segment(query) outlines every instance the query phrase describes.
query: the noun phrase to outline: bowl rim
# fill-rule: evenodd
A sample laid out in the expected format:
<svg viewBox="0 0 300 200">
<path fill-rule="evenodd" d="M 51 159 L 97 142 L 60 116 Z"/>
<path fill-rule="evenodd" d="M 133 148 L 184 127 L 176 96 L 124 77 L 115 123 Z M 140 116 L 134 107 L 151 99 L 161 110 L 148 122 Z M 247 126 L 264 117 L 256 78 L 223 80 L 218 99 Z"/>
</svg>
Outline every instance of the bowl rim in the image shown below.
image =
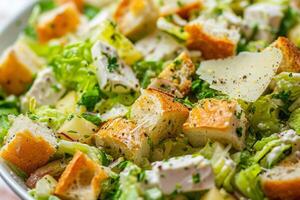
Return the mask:
<svg viewBox="0 0 300 200">
<path fill-rule="evenodd" d="M 0 177 L 16 195 L 20 198 L 24 200 L 33 200 L 33 198 L 28 194 L 28 190 L 23 181 L 23 180 L 14 173 L 2 158 L 0 158 Z"/>
<path fill-rule="evenodd" d="M 38 0 L 33 0 L 33 1 L 29 3 L 20 10 L 17 15 L 7 22 L 0 31 L 0 39 L 1 43 L 0 52 L 1 53 L 10 45 L 14 43 L 20 33 L 26 25 L 32 9 L 35 4 Z M 7 185 L 20 199 L 25 200 L 33 200 L 33 196 L 32 198 L 28 193 L 28 189 L 25 184 L 23 180 L 14 173 L 7 164 L 6 161 L 1 158 L 0 159 L 0 177 Z"/>
</svg>

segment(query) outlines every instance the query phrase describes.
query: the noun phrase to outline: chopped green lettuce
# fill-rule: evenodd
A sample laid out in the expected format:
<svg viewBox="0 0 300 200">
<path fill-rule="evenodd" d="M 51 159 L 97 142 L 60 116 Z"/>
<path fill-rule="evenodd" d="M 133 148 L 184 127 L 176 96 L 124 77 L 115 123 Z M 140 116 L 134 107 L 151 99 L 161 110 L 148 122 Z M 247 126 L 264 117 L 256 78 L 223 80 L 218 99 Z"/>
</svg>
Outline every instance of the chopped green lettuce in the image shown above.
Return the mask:
<svg viewBox="0 0 300 200">
<path fill-rule="evenodd" d="M 228 192 L 232 192 L 233 190 L 233 185 L 231 184 L 233 179 L 236 172 L 236 168 L 237 164 L 233 161 L 229 154 L 230 146 L 224 148 L 224 146 L 217 142 L 213 143 L 212 142 L 208 142 L 204 148 L 200 150 L 200 154 L 204 156 L 206 158 L 211 160 L 212 166 L 215 176 L 215 182 L 217 187 L 222 187 L 228 191 Z"/>
<path fill-rule="evenodd" d="M 33 120 L 42 123 L 44 123 L 49 127 L 54 130 L 58 130 L 68 117 L 67 115 L 61 112 L 56 109 L 49 106 L 42 106 L 40 107 L 35 109 L 31 112 L 28 113 L 28 116 Z"/>
<path fill-rule="evenodd" d="M 157 77 L 159 73 L 163 70 L 163 62 L 159 61 L 139 61 L 133 65 L 133 69 L 135 73 L 137 78 L 139 79 L 141 87 L 144 88 L 146 88 L 150 83 L 152 78 L 153 78 Z"/>
<path fill-rule="evenodd" d="M 63 83 L 68 89 L 73 89 L 77 90 L 80 95 L 79 105 L 84 105 L 88 111 L 93 111 L 94 107 L 102 98 L 102 94 L 99 88 L 97 78 L 95 74 L 95 70 L 91 53 L 91 49 L 92 43 L 88 41 L 84 42 L 80 42 L 68 45 L 63 48 L 61 52 L 56 55 L 50 62 L 50 66 L 52 66 L 54 71 L 55 75 L 59 82 Z"/>
<path fill-rule="evenodd" d="M 282 160 L 292 152 L 292 145 L 290 144 L 282 144 L 274 148 L 260 161 L 260 165 L 263 167 L 267 168 L 271 168 Z"/>
<path fill-rule="evenodd" d="M 65 154 L 74 155 L 78 150 L 86 154 L 94 161 L 102 165 L 107 166 L 112 160 L 112 158 L 108 155 L 101 149 L 78 142 L 72 142 L 64 140 L 60 140 L 58 144 L 58 148 L 57 153 L 58 155 Z"/>
<path fill-rule="evenodd" d="M 211 89 L 209 83 L 206 82 L 202 80 L 198 79 L 199 80 L 195 80 L 192 82 L 192 86 L 191 88 L 192 94 L 194 94 L 197 99 L 202 100 L 200 99 L 211 98 L 221 97 L 225 97 L 227 96 L 223 94 L 218 91 Z"/>
<path fill-rule="evenodd" d="M 300 108 L 297 109 L 292 112 L 288 121 L 288 125 L 298 133 L 300 133 Z"/>
<path fill-rule="evenodd" d="M 96 104 L 101 100 L 103 95 L 101 93 L 100 89 L 97 85 L 91 88 L 90 88 L 83 93 L 78 103 L 80 105 L 84 105 L 86 107 L 88 111 L 93 111 Z"/>
<path fill-rule="evenodd" d="M 59 82 L 63 83 L 67 88 L 71 89 L 75 89 L 78 91 L 85 91 L 96 86 L 98 84 L 97 79 L 95 73 L 96 68 L 92 65 L 93 61 L 92 57 L 91 52 L 92 43 L 88 41 L 84 42 L 79 42 L 67 45 L 50 61 L 50 65 L 53 69 L 55 75 Z"/>
<path fill-rule="evenodd" d="M 274 77 L 272 87 L 274 89 L 273 94 L 281 95 L 281 98 L 284 98 L 288 100 L 293 101 L 300 97 L 300 74 L 296 73 L 293 73 L 283 72 L 278 75 Z"/>
<path fill-rule="evenodd" d="M 251 105 L 249 106 L 248 110 L 250 122 L 251 127 L 255 133 L 259 133 L 260 135 L 267 136 L 271 135 L 271 134 L 279 132 L 283 126 L 279 118 L 279 114 L 280 110 L 278 105 L 275 103 L 270 95 L 266 95 L 268 96 L 263 96 L 261 97 Z"/>
<path fill-rule="evenodd" d="M 95 113 L 85 112 L 84 114 L 83 112 L 81 116 L 85 119 L 91 122 L 97 126 L 99 126 L 102 120 L 101 121 L 101 117 L 99 113 Z"/>
<path fill-rule="evenodd" d="M 255 164 L 248 168 L 240 171 L 235 177 L 234 181 L 236 186 L 242 194 L 249 198 L 253 200 L 262 200 L 264 199 L 264 195 L 261 189 L 260 180 L 259 174 L 262 172 L 262 168 L 257 164 Z"/>
<path fill-rule="evenodd" d="M 0 95 L 0 146 L 2 146 L 6 135 L 7 135 L 9 129 L 11 124 L 9 119 L 9 115 L 18 115 L 19 113 L 19 99 L 13 96 L 5 97 L 4 93 L 3 95 Z"/>
</svg>

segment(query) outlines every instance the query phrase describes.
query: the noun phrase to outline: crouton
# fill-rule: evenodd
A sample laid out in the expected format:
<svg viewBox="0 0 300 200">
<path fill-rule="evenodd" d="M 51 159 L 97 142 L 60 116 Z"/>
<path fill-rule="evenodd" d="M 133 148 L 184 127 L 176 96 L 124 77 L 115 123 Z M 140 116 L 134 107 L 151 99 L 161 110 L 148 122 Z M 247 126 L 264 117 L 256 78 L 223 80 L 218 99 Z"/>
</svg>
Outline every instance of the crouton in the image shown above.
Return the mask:
<svg viewBox="0 0 300 200">
<path fill-rule="evenodd" d="M 299 191 L 300 185 L 300 163 L 295 163 L 297 164 L 285 165 L 282 166 L 280 165 L 268 170 L 263 174 L 262 173 L 261 180 L 262 188 L 265 194 L 268 198 L 268 199 L 285 200 L 287 199 L 292 200 L 296 200 L 300 199 L 300 189 Z"/>
<path fill-rule="evenodd" d="M 62 97 L 66 90 L 56 79 L 54 74 L 51 68 L 46 68 L 38 73 L 37 77 L 27 93 L 26 94 L 22 99 L 22 108 L 27 108 L 29 103 L 30 99 L 33 98 L 35 99 L 38 106 L 45 105 L 53 105 Z"/>
<path fill-rule="evenodd" d="M 191 12 L 196 10 L 200 10 L 203 5 L 203 4 L 202 0 L 160 0 L 159 3 L 160 10 L 160 14 L 161 16 L 165 16 L 173 14 L 178 14 L 182 17 L 184 18 L 188 18 Z"/>
<path fill-rule="evenodd" d="M 101 185 L 109 176 L 103 167 L 102 167 L 93 161 L 86 155 L 79 151 L 78 151 L 70 162 L 61 176 L 55 189 L 55 194 L 59 197 L 64 199 L 77 200 L 96 200 L 101 192 Z"/>
<path fill-rule="evenodd" d="M 62 5 L 70 2 L 74 3 L 79 11 L 83 11 L 84 5 L 84 0 L 55 0 L 55 3 L 58 5 Z"/>
<path fill-rule="evenodd" d="M 290 41 L 286 38 L 284 37 L 280 37 L 270 46 L 273 46 L 281 50 L 283 57 L 282 61 L 279 68 L 278 69 L 277 73 L 284 72 L 300 72 L 300 52 L 298 48 Z"/>
<path fill-rule="evenodd" d="M 246 131 L 246 126 L 247 122 L 245 114 L 236 101 L 230 100 L 205 99 L 196 106 L 190 112 L 189 118 L 183 126 L 183 130 L 184 134 L 188 137 L 189 141 L 193 146 L 198 147 L 206 144 L 208 140 L 217 141 L 227 144 L 232 144 L 235 148 L 240 150 L 244 147 L 244 143 Z"/>
<path fill-rule="evenodd" d="M 55 9 L 44 14 L 39 18 L 37 26 L 37 31 L 38 37 L 40 42 L 47 42 L 52 39 L 61 37 L 70 32 L 75 31 L 80 22 L 80 16 L 79 12 L 76 7 L 73 3 L 67 3 Z"/>
<path fill-rule="evenodd" d="M 189 35 L 187 41 L 187 47 L 192 50 L 197 50 L 201 51 L 203 59 L 217 59 L 229 57 L 235 55 L 238 41 L 239 41 L 240 35 L 238 30 L 234 28 L 228 28 L 226 23 L 218 22 L 217 20 L 211 19 L 200 18 L 191 22 L 185 26 L 185 30 Z"/>
<path fill-rule="evenodd" d="M 159 12 L 152 0 L 121 0 L 115 12 L 114 17 L 117 23 L 120 30 L 123 34 L 131 39 L 136 40 L 142 37 L 156 28 L 156 21 L 159 15 Z"/>
<path fill-rule="evenodd" d="M 50 157 L 55 153 L 57 144 L 56 139 L 53 132 L 48 128 L 34 122 L 28 118 L 22 115 L 21 115 L 15 119 L 12 126 L 9 130 L 7 138 L 4 146 L 0 152 L 0 156 L 4 159 L 10 162 L 18 167 L 25 172 L 29 174 L 38 168 L 44 165 L 48 162 Z"/>
<path fill-rule="evenodd" d="M 103 125 L 95 136 L 96 146 L 100 146 L 105 148 L 109 153 L 117 158 L 124 155 L 126 159 L 131 160 L 140 165 L 146 160 L 144 159 L 149 157 L 149 153 L 150 147 L 148 141 L 148 136 L 143 129 L 138 126 L 133 122 L 129 120 L 120 118 L 115 118 L 117 119 L 110 120 Z"/>
<path fill-rule="evenodd" d="M 57 132 L 58 136 L 62 139 L 79 142 L 89 144 L 91 144 L 92 136 L 97 132 L 98 128 L 97 126 L 83 118 L 81 117 L 75 116 L 69 120 L 65 121 L 65 123 L 61 126 Z"/>
<path fill-rule="evenodd" d="M 43 64 L 43 60 L 40 59 L 29 47 L 22 43 L 19 42 L 14 45 L 5 51 L 0 60 L 0 84 L 5 91 L 9 94 L 13 94 L 18 95 L 24 92 L 31 83 L 32 83 L 34 75 L 40 69 Z"/>
<path fill-rule="evenodd" d="M 186 95 L 189 91 L 190 90 L 192 81 L 191 80 L 192 76 L 195 72 L 195 67 L 192 61 L 189 56 L 186 52 L 183 52 L 159 74 L 158 78 L 154 79 L 149 86 L 149 88 L 154 88 L 170 94 L 181 98 Z M 167 85 L 163 84 L 168 81 Z"/>
<path fill-rule="evenodd" d="M 135 121 L 141 126 L 145 128 L 146 132 L 149 136 L 153 143 L 153 144 L 157 144 L 165 138 L 177 136 L 182 130 L 182 125 L 187 119 L 189 114 L 189 110 L 185 106 L 178 102 L 174 101 L 174 98 L 171 96 L 153 89 L 148 89 L 143 91 L 141 96 L 136 100 L 131 109 L 131 118 Z"/>
</svg>

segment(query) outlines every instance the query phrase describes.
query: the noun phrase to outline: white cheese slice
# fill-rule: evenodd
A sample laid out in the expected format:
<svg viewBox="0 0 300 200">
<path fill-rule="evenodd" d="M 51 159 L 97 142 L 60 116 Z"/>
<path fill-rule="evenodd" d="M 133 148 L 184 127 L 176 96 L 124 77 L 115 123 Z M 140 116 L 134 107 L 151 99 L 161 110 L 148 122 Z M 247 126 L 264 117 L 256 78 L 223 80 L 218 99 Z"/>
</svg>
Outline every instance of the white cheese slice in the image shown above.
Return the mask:
<svg viewBox="0 0 300 200">
<path fill-rule="evenodd" d="M 216 60 L 203 61 L 197 71 L 197 73 L 201 78 L 209 83 L 211 88 L 222 92 L 233 98 L 240 99 L 250 102 L 257 100 L 261 96 L 268 86 L 276 72 L 282 60 L 282 54 L 280 50 L 275 48 L 270 47 L 261 52 L 256 53 L 250 52 L 244 52 L 234 57 L 224 59 Z"/>
</svg>

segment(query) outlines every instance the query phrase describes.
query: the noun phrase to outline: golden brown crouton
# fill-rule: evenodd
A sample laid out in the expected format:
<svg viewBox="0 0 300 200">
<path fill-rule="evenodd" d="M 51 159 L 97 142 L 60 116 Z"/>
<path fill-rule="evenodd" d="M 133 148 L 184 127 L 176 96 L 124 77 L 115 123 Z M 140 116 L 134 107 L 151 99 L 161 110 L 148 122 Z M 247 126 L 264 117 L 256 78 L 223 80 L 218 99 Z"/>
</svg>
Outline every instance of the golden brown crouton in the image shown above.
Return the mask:
<svg viewBox="0 0 300 200">
<path fill-rule="evenodd" d="M 175 137 L 180 133 L 182 129 L 182 125 L 187 119 L 189 114 L 189 110 L 185 106 L 178 102 L 174 101 L 174 97 L 156 90 L 152 89 L 148 89 L 143 91 L 142 95 L 138 98 L 132 106 L 131 111 L 131 118 L 136 121 L 138 125 L 144 128 L 154 144 L 157 144 L 164 139 L 170 137 Z"/>
<path fill-rule="evenodd" d="M 15 165 L 28 174 L 47 163 L 56 150 L 56 139 L 53 132 L 49 129 L 39 124 L 35 123 L 28 118 L 20 114 L 14 121 L 11 127 L 8 132 L 7 138 L 3 147 L 0 152 L 0 156 L 4 159 L 10 162 Z"/>
<path fill-rule="evenodd" d="M 283 37 L 279 37 L 272 45 L 281 50 L 283 56 L 283 60 L 278 70 L 278 73 L 283 72 L 300 72 L 300 52 L 296 46 L 290 41 L 287 38 Z"/>
<path fill-rule="evenodd" d="M 158 19 L 159 14 L 158 10 L 154 4 L 152 0 L 121 0 L 115 12 L 114 17 L 119 27 L 121 32 L 126 36 L 134 40 L 136 40 L 140 38 L 155 29 L 156 24 L 156 20 Z"/>
<path fill-rule="evenodd" d="M 191 78 L 195 71 L 195 67 L 192 61 L 189 56 L 186 52 L 183 52 L 171 63 L 161 72 L 157 78 L 152 81 L 148 88 L 154 88 L 158 90 L 160 90 L 164 92 L 181 98 L 187 94 L 190 90 L 191 86 Z"/>
<path fill-rule="evenodd" d="M 300 189 L 299 191 L 300 185 L 300 163 L 295 163 L 297 164 L 285 165 L 280 165 L 266 171 L 262 176 L 261 180 L 262 188 L 265 194 L 268 198 L 268 199 L 275 200 L 296 200 L 300 199 Z"/>
<path fill-rule="evenodd" d="M 1 157 L 17 166 L 25 172 L 30 173 L 39 167 L 47 163 L 49 159 L 55 152 L 55 148 L 42 138 L 33 136 L 31 132 L 25 130 L 25 131 L 17 133 L 14 139 L 5 147 L 4 147 L 0 153 Z"/>
<path fill-rule="evenodd" d="M 5 91 L 9 94 L 13 94 L 18 95 L 24 92 L 28 86 L 32 83 L 34 74 L 38 71 L 43 64 L 43 61 L 38 57 L 35 54 L 31 49 L 24 44 L 20 43 L 16 43 L 13 47 L 9 48 L 2 56 L 0 60 L 0 84 Z"/>
<path fill-rule="evenodd" d="M 67 3 L 51 11 L 44 14 L 40 18 L 37 25 L 37 29 L 38 37 L 40 42 L 47 42 L 52 39 L 61 37 L 70 32 L 75 31 L 80 22 L 80 15 L 76 7 L 73 3 Z"/>
<path fill-rule="evenodd" d="M 191 110 L 189 117 L 185 124 L 183 126 L 183 131 L 187 136 L 190 142 L 194 146 L 198 146 L 205 145 L 208 140 L 217 141 L 227 144 L 231 144 L 237 149 L 242 149 L 244 145 L 244 141 L 246 132 L 246 123 L 247 121 L 244 113 L 239 106 L 236 101 L 221 100 L 213 99 L 205 99 L 198 105 Z"/>
<path fill-rule="evenodd" d="M 226 27 L 220 28 L 221 25 L 211 20 L 209 21 L 202 20 L 199 22 L 192 22 L 185 26 L 185 30 L 189 35 L 187 41 L 187 47 L 192 50 L 197 50 L 201 51 L 203 59 L 216 59 L 229 57 L 235 55 L 236 51 L 237 43 L 239 39 L 239 35 L 238 31 L 232 29 L 227 29 Z"/>
<path fill-rule="evenodd" d="M 105 169 L 93 161 L 84 154 L 82 152 L 78 151 L 70 162 L 60 178 L 58 183 L 55 189 L 55 195 L 59 196 L 60 198 L 72 200 L 96 200 L 101 192 L 101 183 L 109 177 Z"/>
<path fill-rule="evenodd" d="M 104 124 L 98 132 L 95 137 L 96 143 L 97 146 L 101 146 L 107 149 L 109 153 L 117 158 L 124 155 L 128 159 L 133 161 L 138 164 L 143 164 L 144 159 L 149 157 L 149 153 L 150 147 L 148 141 L 148 136 L 143 128 L 139 127 L 133 122 L 129 120 L 120 118 L 115 118 L 117 119 L 110 120 Z"/>
</svg>

